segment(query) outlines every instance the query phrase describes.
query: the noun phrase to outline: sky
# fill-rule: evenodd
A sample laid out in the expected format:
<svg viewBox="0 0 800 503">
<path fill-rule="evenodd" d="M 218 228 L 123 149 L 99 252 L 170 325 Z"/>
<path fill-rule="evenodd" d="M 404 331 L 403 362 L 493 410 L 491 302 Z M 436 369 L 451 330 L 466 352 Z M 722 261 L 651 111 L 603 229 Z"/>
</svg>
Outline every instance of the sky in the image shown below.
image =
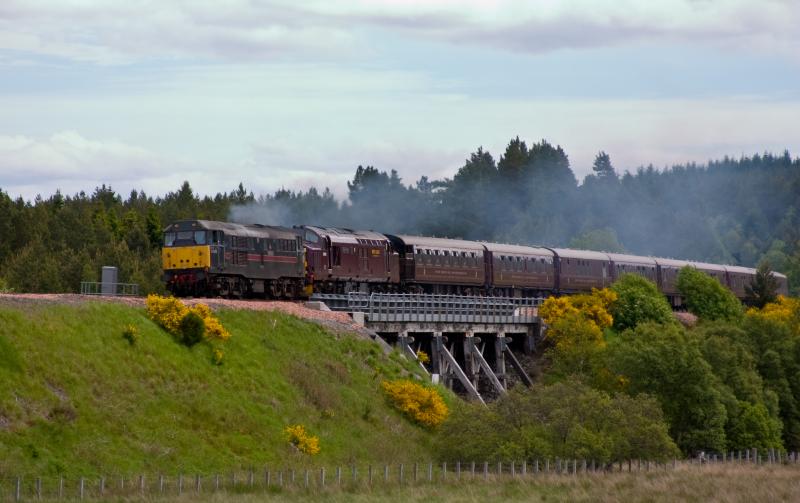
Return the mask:
<svg viewBox="0 0 800 503">
<path fill-rule="evenodd" d="M 619 173 L 652 163 L 656 166 L 767 152 L 800 154 L 800 4 L 792 0 L 460 0 L 227 0 L 0 0 L 0 190 L 28 199 L 55 193 L 74 194 L 106 183 L 125 196 L 134 188 L 155 196 L 176 190 L 185 179 L 201 195 L 233 190 L 240 182 L 258 195 L 280 189 L 329 188 L 341 198 L 358 164 L 397 170 L 407 185 L 421 178 L 449 178 L 480 145 L 499 158 L 509 140 L 517 136 L 531 143 L 544 139 L 565 149 L 579 181 L 589 172 L 596 152 L 606 150 Z"/>
</svg>

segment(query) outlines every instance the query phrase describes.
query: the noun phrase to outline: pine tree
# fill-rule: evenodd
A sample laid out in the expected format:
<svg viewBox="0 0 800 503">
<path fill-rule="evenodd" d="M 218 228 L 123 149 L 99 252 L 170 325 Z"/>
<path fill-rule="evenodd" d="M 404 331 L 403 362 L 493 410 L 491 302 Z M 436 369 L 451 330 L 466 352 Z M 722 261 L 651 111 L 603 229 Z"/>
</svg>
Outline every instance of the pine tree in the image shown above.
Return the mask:
<svg viewBox="0 0 800 503">
<path fill-rule="evenodd" d="M 779 285 L 777 278 L 773 275 L 769 261 L 764 260 L 758 267 L 755 275 L 752 281 L 749 285 L 745 285 L 746 296 L 745 300 L 747 304 L 760 308 L 764 307 L 767 304 L 777 300 L 777 293 Z"/>
</svg>

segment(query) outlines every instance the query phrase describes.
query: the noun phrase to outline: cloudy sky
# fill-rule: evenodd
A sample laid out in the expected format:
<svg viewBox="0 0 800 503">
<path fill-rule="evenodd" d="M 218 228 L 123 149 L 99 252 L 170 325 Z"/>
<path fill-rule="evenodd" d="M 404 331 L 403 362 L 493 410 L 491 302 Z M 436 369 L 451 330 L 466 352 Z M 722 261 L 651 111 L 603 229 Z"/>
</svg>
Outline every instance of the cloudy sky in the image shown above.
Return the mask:
<svg viewBox="0 0 800 503">
<path fill-rule="evenodd" d="M 240 181 L 255 192 L 328 186 L 341 196 L 358 163 L 397 170 L 408 184 L 425 175 L 435 178 L 452 176 L 470 152 L 482 145 L 498 157 L 510 138 L 517 135 L 532 142 L 543 138 L 563 146 L 579 179 L 589 172 L 596 151 L 607 150 L 619 172 L 652 162 L 655 166 L 766 151 L 800 153 L 800 6 L 793 0 L 463 0 L 227 0 L 0 0 L 0 188 L 14 196 L 50 195 L 57 189 L 70 194 L 106 183 L 124 194 L 136 187 L 154 195 L 177 189 L 184 179 L 202 194 L 232 190 Z"/>
</svg>

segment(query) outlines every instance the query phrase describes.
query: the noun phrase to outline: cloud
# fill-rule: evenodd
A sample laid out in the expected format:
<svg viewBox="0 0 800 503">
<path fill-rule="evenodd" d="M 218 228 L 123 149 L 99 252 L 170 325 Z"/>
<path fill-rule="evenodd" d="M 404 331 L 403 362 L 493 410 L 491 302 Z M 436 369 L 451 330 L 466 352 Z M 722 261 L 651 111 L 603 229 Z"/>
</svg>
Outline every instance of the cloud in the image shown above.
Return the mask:
<svg viewBox="0 0 800 503">
<path fill-rule="evenodd" d="M 39 139 L 26 136 L 0 136 L 0 184 L 7 192 L 22 193 L 31 197 L 30 188 L 38 186 L 38 192 L 53 192 L 57 188 L 76 191 L 89 190 L 102 183 L 111 184 L 134 185 L 149 178 L 164 176 L 174 168 L 182 168 L 181 163 L 161 157 L 145 149 L 116 141 L 100 141 L 87 139 L 74 131 L 63 131 L 46 138 Z"/>
<path fill-rule="evenodd" d="M 365 34 L 365 29 L 376 28 L 447 43 L 466 44 L 527 53 L 541 53 L 562 49 L 610 46 L 632 42 L 674 40 L 689 43 L 703 43 L 796 55 L 800 46 L 800 11 L 793 0 L 653 0 L 649 1 L 591 0 L 562 1 L 548 0 L 427 0 L 338 1 L 314 0 L 299 2 L 284 0 L 218 2 L 207 0 L 119 2 L 114 0 L 77 1 L 55 0 L 5 0 L 0 7 L 0 48 L 102 63 L 114 63 L 148 59 L 204 59 L 228 61 L 260 61 L 291 60 L 299 55 L 312 59 L 371 51 L 374 33 Z"/>
</svg>

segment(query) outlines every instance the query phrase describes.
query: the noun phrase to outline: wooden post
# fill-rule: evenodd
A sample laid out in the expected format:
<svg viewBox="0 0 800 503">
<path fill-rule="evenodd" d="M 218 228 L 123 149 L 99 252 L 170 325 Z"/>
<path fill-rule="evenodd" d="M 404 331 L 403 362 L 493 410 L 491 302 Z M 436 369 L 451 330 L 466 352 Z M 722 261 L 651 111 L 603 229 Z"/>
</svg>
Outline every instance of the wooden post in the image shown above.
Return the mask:
<svg viewBox="0 0 800 503">
<path fill-rule="evenodd" d="M 306 489 L 309 487 L 309 470 L 306 469 L 304 472 L 304 485 Z"/>
<path fill-rule="evenodd" d="M 178 478 L 178 495 L 180 495 L 182 494 L 183 486 L 183 478 L 182 473 L 179 473 Z"/>
<path fill-rule="evenodd" d="M 283 472 L 281 469 L 278 473 L 278 483 L 279 487 L 283 487 Z"/>
<path fill-rule="evenodd" d="M 475 463 L 473 460 L 471 463 L 471 479 L 474 479 L 475 475 Z"/>
<path fill-rule="evenodd" d="M 84 499 L 84 486 L 85 482 L 83 477 L 81 477 L 79 481 L 79 499 L 82 500 Z"/>
<path fill-rule="evenodd" d="M 21 499 L 21 483 L 22 485 L 21 477 L 17 477 L 15 483 L 15 501 L 20 501 Z"/>
<path fill-rule="evenodd" d="M 371 485 L 373 480 L 373 472 L 371 464 L 369 465 L 368 466 L 368 484 Z"/>
<path fill-rule="evenodd" d="M 416 461 L 414 464 L 413 479 L 413 481 L 415 484 L 418 480 L 418 464 Z"/>
<path fill-rule="evenodd" d="M 58 498 L 59 500 L 62 499 L 63 495 L 63 487 L 64 485 L 63 476 L 60 476 L 59 479 L 58 494 Z"/>
<path fill-rule="evenodd" d="M 503 389 L 507 389 L 507 384 L 505 362 L 505 357 L 506 339 L 504 333 L 501 332 L 497 334 L 495 341 L 495 360 L 496 374 L 501 384 Z"/>
<path fill-rule="evenodd" d="M 404 464 L 401 463 L 399 466 L 399 484 L 401 484 L 402 485 L 404 481 Z"/>
<path fill-rule="evenodd" d="M 459 480 L 460 480 L 461 476 L 461 465 L 460 461 L 457 461 L 456 464 L 456 479 Z"/>
<path fill-rule="evenodd" d="M 430 462 L 428 468 L 428 482 L 432 482 L 433 478 L 433 464 L 434 463 Z"/>
<path fill-rule="evenodd" d="M 254 485 L 254 472 L 252 468 L 250 469 L 249 478 L 249 486 L 252 488 Z"/>
<path fill-rule="evenodd" d="M 498 477 L 502 475 L 503 471 L 502 465 L 502 461 L 499 461 L 497 465 L 497 475 Z"/>
<path fill-rule="evenodd" d="M 524 478 L 527 474 L 527 460 L 523 460 L 521 471 L 521 473 Z"/>
<path fill-rule="evenodd" d="M 352 468 L 352 481 L 355 482 L 357 481 L 357 470 L 356 465 L 353 465 Z"/>
<path fill-rule="evenodd" d="M 535 461 L 534 468 L 534 474 L 538 474 L 539 472 L 539 462 L 538 457 Z"/>
<path fill-rule="evenodd" d="M 483 469 L 484 480 L 487 480 L 488 478 L 488 462 L 484 462 Z"/>
<path fill-rule="evenodd" d="M 268 488 L 271 484 L 271 473 L 269 469 L 265 469 L 265 487 Z"/>
<path fill-rule="evenodd" d="M 511 471 L 511 477 L 514 478 L 515 476 L 515 462 L 513 461 L 512 460 L 510 469 Z"/>
<path fill-rule="evenodd" d="M 200 493 L 201 491 L 201 476 L 198 474 L 196 474 L 195 479 L 195 491 L 196 493 Z"/>
<path fill-rule="evenodd" d="M 218 491 L 220 487 L 220 478 L 219 474 L 216 474 L 215 477 L 215 491 Z"/>
<path fill-rule="evenodd" d="M 341 485 L 341 467 L 337 466 L 336 471 L 336 475 L 337 485 Z"/>
<path fill-rule="evenodd" d="M 549 474 L 550 468 L 550 461 L 548 457 L 545 462 L 545 472 Z"/>
<path fill-rule="evenodd" d="M 447 463 L 445 462 L 443 462 L 442 467 L 442 481 L 444 481 L 446 480 L 447 472 Z"/>
<path fill-rule="evenodd" d="M 387 463 L 384 467 L 384 481 L 385 483 L 388 482 L 389 478 L 389 466 Z"/>
<path fill-rule="evenodd" d="M 320 471 L 320 478 L 321 486 L 324 487 L 325 485 L 325 469 L 323 466 Z"/>
<path fill-rule="evenodd" d="M 101 497 L 104 496 L 105 488 L 105 478 L 101 476 L 99 483 L 99 492 Z M 40 482 L 37 478 L 37 483 Z M 41 497 L 38 498 L 41 499 Z"/>
<path fill-rule="evenodd" d="M 295 481 L 295 471 L 296 470 L 292 469 L 290 471 L 290 482 L 294 487 Z M 233 486 L 235 490 L 235 478 L 233 481 Z"/>
</svg>

